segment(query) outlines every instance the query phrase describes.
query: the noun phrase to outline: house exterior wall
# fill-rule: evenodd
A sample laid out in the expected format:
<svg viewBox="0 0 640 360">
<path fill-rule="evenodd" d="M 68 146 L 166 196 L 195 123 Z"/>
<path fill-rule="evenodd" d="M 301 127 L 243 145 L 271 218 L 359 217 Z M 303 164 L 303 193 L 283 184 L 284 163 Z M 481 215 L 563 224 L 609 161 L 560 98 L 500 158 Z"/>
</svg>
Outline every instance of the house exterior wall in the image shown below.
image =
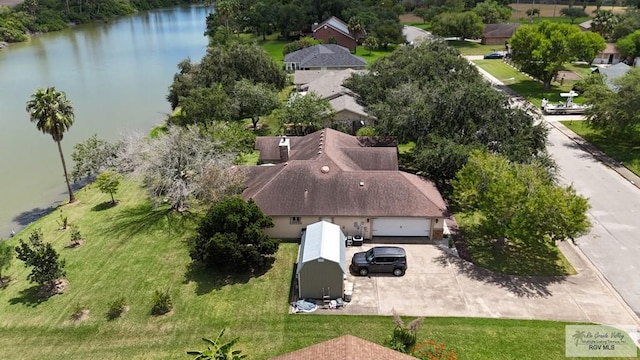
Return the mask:
<svg viewBox="0 0 640 360">
<path fill-rule="evenodd" d="M 353 52 L 356 47 L 356 43 L 355 39 L 351 38 L 336 30 L 329 26 L 325 25 L 314 32 L 314 38 L 321 40 L 326 44 L 330 44 L 329 40 L 331 37 L 335 38 L 337 44 L 347 48 Z"/>
<path fill-rule="evenodd" d="M 592 63 L 595 64 L 609 64 L 614 65 L 622 61 L 621 54 L 619 53 L 611 53 L 601 52 L 603 53 L 599 53 Z M 611 63 L 609 63 L 610 58 L 612 59 Z"/>
<path fill-rule="evenodd" d="M 300 234 L 302 229 L 311 224 L 320 221 L 322 217 L 316 216 L 304 216 L 292 215 L 290 216 L 272 216 L 274 227 L 265 230 L 266 234 L 273 238 L 284 239 L 300 239 Z M 291 217 L 293 217 L 297 216 L 301 219 L 299 223 L 291 223 Z"/>
<path fill-rule="evenodd" d="M 366 239 L 371 239 L 372 235 L 371 218 L 361 217 L 335 216 L 300 216 L 300 223 L 294 224 L 290 223 L 290 218 L 295 215 L 290 216 L 272 216 L 274 227 L 266 230 L 266 233 L 271 237 L 281 239 L 300 239 L 302 229 L 311 224 L 323 220 L 328 221 L 340 226 L 344 235 L 361 235 Z M 430 226 L 430 239 L 435 240 L 439 240 L 443 239 L 443 218 L 432 218 Z"/>
<path fill-rule="evenodd" d="M 314 260 L 304 263 L 298 274 L 298 294 L 300 298 L 323 299 L 323 288 L 324 290 L 324 295 L 329 295 L 332 300 L 343 296 L 344 274 L 339 264 L 326 260 L 321 262 Z"/>
</svg>

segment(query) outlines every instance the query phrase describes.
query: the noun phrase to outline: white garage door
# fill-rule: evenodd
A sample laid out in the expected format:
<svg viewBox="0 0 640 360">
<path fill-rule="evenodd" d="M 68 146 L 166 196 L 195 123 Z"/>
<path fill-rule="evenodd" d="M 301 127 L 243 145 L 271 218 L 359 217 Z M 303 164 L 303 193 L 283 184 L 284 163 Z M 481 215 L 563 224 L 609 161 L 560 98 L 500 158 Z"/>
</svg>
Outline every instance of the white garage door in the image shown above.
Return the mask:
<svg viewBox="0 0 640 360">
<path fill-rule="evenodd" d="M 430 220 L 423 218 L 386 217 L 384 218 L 373 218 L 372 235 L 375 236 L 430 236 Z"/>
</svg>

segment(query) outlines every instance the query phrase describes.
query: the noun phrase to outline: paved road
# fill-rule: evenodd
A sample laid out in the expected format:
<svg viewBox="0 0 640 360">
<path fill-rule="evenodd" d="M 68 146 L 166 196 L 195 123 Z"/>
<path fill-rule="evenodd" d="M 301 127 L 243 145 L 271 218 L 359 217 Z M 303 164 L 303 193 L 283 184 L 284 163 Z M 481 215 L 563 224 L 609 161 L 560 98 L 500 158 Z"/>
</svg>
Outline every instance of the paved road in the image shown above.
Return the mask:
<svg viewBox="0 0 640 360">
<path fill-rule="evenodd" d="M 557 122 L 561 117 L 554 116 L 543 118 L 550 126 L 549 142 L 548 149 L 560 168 L 561 181 L 574 186 L 579 193 L 589 198 L 591 206 L 589 216 L 594 226 L 589 235 L 577 239 L 578 246 L 636 314 L 640 316 L 640 189 L 635 185 L 640 185 L 640 180 L 616 164 L 607 163 L 597 159 L 582 146 L 578 145 L 581 139 Z M 500 81 L 486 73 L 482 72 L 493 84 L 500 85 Z M 626 178 L 619 174 L 624 173 Z M 613 170 L 618 168 L 619 172 Z"/>
</svg>

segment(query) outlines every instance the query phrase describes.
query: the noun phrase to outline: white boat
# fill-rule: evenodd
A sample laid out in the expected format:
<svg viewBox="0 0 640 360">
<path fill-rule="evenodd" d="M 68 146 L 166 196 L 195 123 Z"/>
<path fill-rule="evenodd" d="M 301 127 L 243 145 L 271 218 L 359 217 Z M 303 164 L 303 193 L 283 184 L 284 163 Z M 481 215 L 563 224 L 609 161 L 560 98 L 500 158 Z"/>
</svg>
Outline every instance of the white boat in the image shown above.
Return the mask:
<svg viewBox="0 0 640 360">
<path fill-rule="evenodd" d="M 560 97 L 567 98 L 566 102 L 552 103 L 548 103 L 546 99 L 542 99 L 542 109 L 545 114 L 553 115 L 564 114 L 584 114 L 589 107 L 589 105 L 574 104 L 573 99 L 579 95 L 576 91 L 571 91 L 567 93 L 560 93 Z"/>
</svg>

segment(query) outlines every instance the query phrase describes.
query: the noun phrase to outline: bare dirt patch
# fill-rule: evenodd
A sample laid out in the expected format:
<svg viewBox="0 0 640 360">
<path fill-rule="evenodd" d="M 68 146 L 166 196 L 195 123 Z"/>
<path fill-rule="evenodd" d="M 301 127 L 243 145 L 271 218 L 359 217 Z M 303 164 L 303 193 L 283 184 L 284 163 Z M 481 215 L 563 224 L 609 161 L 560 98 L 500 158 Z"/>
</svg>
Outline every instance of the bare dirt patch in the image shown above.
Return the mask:
<svg viewBox="0 0 640 360">
<path fill-rule="evenodd" d="M 41 298 L 48 298 L 59 294 L 63 294 L 66 289 L 69 285 L 69 281 L 63 278 L 57 280 L 51 285 L 41 287 L 38 291 L 37 295 Z"/>
<path fill-rule="evenodd" d="M 558 74 L 557 78 L 559 82 L 559 79 L 563 78 L 566 80 L 581 80 L 582 78 L 576 73 L 572 71 L 567 71 L 563 70 L 558 72 Z"/>
<path fill-rule="evenodd" d="M 90 311 L 89 309 L 83 309 L 73 314 L 72 315 L 71 319 L 78 322 L 86 320 L 88 318 Z"/>
<path fill-rule="evenodd" d="M 423 21 L 423 19 L 411 13 L 406 13 L 399 16 L 401 22 L 416 23 L 422 23 Z"/>
<path fill-rule="evenodd" d="M 25 0 L 0 0 L 0 5 L 12 6 L 23 2 Z"/>
<path fill-rule="evenodd" d="M 560 8 L 569 7 L 565 5 L 543 4 L 531 4 L 520 3 L 516 4 L 510 4 L 509 6 L 514 9 L 511 19 L 519 19 L 527 17 L 526 11 L 529 9 L 534 8 L 540 9 L 540 17 L 554 17 L 552 16 L 560 17 Z M 596 10 L 596 6 L 587 6 L 585 11 L 588 15 L 592 16 L 593 12 Z M 623 7 L 614 7 L 613 12 L 617 14 L 623 13 L 627 10 Z M 600 9 L 611 10 L 611 6 L 604 6 Z"/>
<path fill-rule="evenodd" d="M 65 247 L 66 248 L 76 248 L 81 246 L 84 244 L 84 240 L 80 239 L 81 240 L 74 240 L 69 242 Z"/>
</svg>

